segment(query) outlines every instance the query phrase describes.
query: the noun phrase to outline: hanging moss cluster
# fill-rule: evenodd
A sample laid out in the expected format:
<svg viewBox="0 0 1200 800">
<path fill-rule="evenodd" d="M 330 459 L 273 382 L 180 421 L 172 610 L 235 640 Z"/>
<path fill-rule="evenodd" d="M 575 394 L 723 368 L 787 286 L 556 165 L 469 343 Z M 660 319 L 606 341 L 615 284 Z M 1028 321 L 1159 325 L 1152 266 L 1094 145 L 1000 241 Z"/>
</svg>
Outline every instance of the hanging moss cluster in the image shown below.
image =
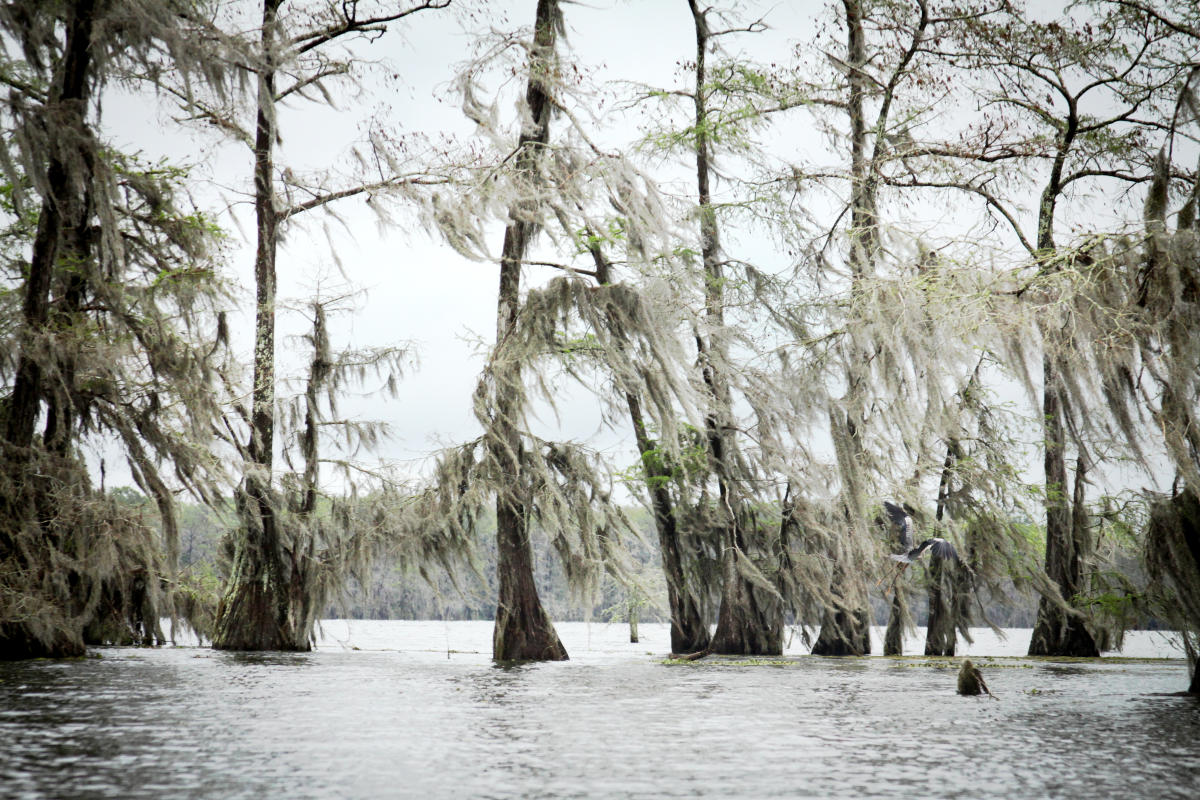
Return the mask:
<svg viewBox="0 0 1200 800">
<path fill-rule="evenodd" d="M 1163 582 L 1160 598 L 1163 609 L 1182 631 L 1191 677 L 1189 692 L 1200 695 L 1200 497 L 1189 487 L 1173 497 L 1160 498 L 1153 504 L 1145 544 L 1145 559 L 1152 576 Z"/>
<path fill-rule="evenodd" d="M 164 642 L 159 619 L 171 613 L 162 543 L 157 527 L 138 509 L 127 506 L 91 488 L 85 464 L 69 457 L 37 452 L 22 470 L 0 469 L 0 497 L 4 498 L 0 524 L 0 659 L 83 656 L 86 644 L 154 645 Z"/>
</svg>

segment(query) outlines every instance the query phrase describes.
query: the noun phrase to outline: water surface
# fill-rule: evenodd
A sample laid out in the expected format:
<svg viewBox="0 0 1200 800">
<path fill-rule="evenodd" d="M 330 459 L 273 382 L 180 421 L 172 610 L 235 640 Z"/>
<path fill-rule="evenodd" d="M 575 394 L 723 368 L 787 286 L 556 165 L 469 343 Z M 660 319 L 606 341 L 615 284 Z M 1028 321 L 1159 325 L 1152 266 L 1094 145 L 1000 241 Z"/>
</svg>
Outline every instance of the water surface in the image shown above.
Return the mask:
<svg viewBox="0 0 1200 800">
<path fill-rule="evenodd" d="M 500 667 L 489 661 L 491 623 L 330 622 L 318 650 L 305 654 L 229 654 L 191 646 L 159 649 L 104 648 L 96 659 L 0 664 L 0 798 L 246 797 L 257 798 L 406 797 L 552 798 L 697 797 L 1196 797 L 1200 789 L 1200 703 L 1168 694 L 1186 687 L 1186 667 L 1182 659 L 1059 661 L 1021 659 L 1029 632 L 1013 632 L 1004 641 L 983 630 L 969 649 L 999 700 L 959 697 L 954 692 L 957 660 L 899 658 L 830 659 L 796 655 L 782 659 L 712 659 L 682 666 L 663 663 L 668 639 L 665 625 L 642 625 L 642 643 L 630 645 L 624 626 L 559 624 L 571 662 Z M 1126 650 L 1140 656 L 1178 656 L 1162 635 L 1136 634 Z"/>
</svg>

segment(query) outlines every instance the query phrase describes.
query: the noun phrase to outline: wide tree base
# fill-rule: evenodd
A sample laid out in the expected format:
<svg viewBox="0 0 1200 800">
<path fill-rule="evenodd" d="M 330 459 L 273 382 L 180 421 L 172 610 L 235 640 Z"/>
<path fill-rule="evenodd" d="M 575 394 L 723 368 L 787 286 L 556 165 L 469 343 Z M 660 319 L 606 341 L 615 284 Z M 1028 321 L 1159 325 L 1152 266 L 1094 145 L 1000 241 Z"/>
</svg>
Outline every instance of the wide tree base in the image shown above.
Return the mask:
<svg viewBox="0 0 1200 800">
<path fill-rule="evenodd" d="M 273 651 L 306 652 L 311 650 L 311 641 L 307 633 L 296 632 L 285 620 L 280 621 L 279 598 L 260 581 L 240 583 L 230 588 L 219 608 L 213 634 L 212 647 L 218 650 L 241 651 Z"/>
<path fill-rule="evenodd" d="M 938 644 L 931 640 L 927 639 L 924 652 L 925 656 L 939 656 L 950 657 L 956 655 L 956 641 L 951 641 L 947 643 Z"/>
<path fill-rule="evenodd" d="M 926 639 L 924 652 L 925 656 L 954 656 L 956 651 L 957 630 L 949 611 L 945 609 L 939 609 L 934 605 L 936 613 L 931 612 L 927 625 Z"/>
<path fill-rule="evenodd" d="M 706 626 L 701 622 L 697 621 L 682 627 L 677 620 L 672 620 L 671 631 L 671 651 L 675 654 L 688 654 L 708 651 L 711 641 L 711 636 Z"/>
<path fill-rule="evenodd" d="M 861 656 L 871 653 L 869 622 L 869 613 L 863 609 L 853 612 L 840 610 L 826 615 L 816 642 L 810 653 L 820 656 Z"/>
<path fill-rule="evenodd" d="M 493 659 L 497 661 L 568 661 L 568 656 L 539 597 L 534 576 L 532 550 L 528 534 L 529 515 L 527 504 L 501 498 L 497 500 L 497 557 L 498 598 L 493 638 Z"/>
<path fill-rule="evenodd" d="M 1175 496 L 1159 498 L 1151 507 L 1151 518 L 1143 547 L 1152 580 L 1164 582 L 1173 589 L 1176 597 L 1172 621 L 1182 630 L 1192 632 L 1184 638 L 1191 676 L 1188 692 L 1200 696 L 1200 648 L 1193 637 L 1200 631 L 1200 568 L 1200 494 L 1192 487 L 1188 487 Z"/>
<path fill-rule="evenodd" d="M 163 570 L 157 534 L 145 523 L 141 513 L 91 489 L 85 463 L 74 456 L 39 450 L 17 451 L 0 443 L 0 660 L 85 657 L 88 644 L 119 645 L 152 645 L 162 641 L 158 620 L 165 615 L 160 578 Z"/>
<path fill-rule="evenodd" d="M 1033 656 L 1044 656 L 1098 658 L 1100 653 L 1093 637 L 1081 620 L 1069 615 L 1061 609 L 1052 605 L 1043 599 L 1031 640 L 1028 655 Z"/>
<path fill-rule="evenodd" d="M 493 659 L 497 661 L 564 661 L 570 659 L 549 618 L 541 609 L 539 604 L 538 610 L 513 613 L 501 607 L 497 609 L 493 638 Z"/>
<path fill-rule="evenodd" d="M 702 614 L 696 600 L 688 595 L 685 588 L 685 581 L 681 571 L 668 581 L 668 599 L 671 610 L 670 640 L 672 653 L 686 654 L 707 651 L 711 641 L 711 633 L 708 625 L 704 622 Z M 664 571 L 671 575 L 668 566 L 664 558 Z"/>
<path fill-rule="evenodd" d="M 724 655 L 773 656 L 782 655 L 783 637 L 782 614 L 778 602 L 771 598 L 764 598 L 739 576 L 734 576 L 732 587 L 727 586 L 722 597 L 717 626 L 708 649 L 710 653 Z"/>
<path fill-rule="evenodd" d="M 0 661 L 11 661 L 44 658 L 51 659 L 83 657 L 86 653 L 86 648 L 83 642 L 64 633 L 47 638 L 45 633 L 36 635 L 24 626 L 19 624 L 0 625 Z"/>
<path fill-rule="evenodd" d="M 908 612 L 898 586 L 893 597 L 885 634 L 883 654 L 887 656 L 897 656 L 902 655 L 903 647 L 903 633 Z"/>
</svg>

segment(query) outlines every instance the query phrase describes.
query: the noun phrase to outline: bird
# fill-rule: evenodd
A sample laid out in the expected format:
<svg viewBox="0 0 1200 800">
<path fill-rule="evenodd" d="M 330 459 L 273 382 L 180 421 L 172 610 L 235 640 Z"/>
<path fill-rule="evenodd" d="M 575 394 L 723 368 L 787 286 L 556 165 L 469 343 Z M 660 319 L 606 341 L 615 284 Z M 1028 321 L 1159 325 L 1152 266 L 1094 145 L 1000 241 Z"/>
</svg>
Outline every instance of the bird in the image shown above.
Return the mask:
<svg viewBox="0 0 1200 800">
<path fill-rule="evenodd" d="M 959 560 L 957 552 L 952 543 L 940 537 L 931 537 L 914 546 L 914 524 L 911 516 L 900 506 L 889 501 L 884 501 L 884 506 L 892 522 L 899 529 L 900 543 L 906 552 L 890 554 L 890 558 L 906 566 L 921 558 L 928 551 L 932 552 L 933 558 Z"/>
<path fill-rule="evenodd" d="M 957 693 L 966 696 L 975 696 L 985 693 L 990 697 L 996 699 L 986 684 L 979 669 L 968 659 L 964 659 L 959 672 L 957 682 Z"/>
</svg>

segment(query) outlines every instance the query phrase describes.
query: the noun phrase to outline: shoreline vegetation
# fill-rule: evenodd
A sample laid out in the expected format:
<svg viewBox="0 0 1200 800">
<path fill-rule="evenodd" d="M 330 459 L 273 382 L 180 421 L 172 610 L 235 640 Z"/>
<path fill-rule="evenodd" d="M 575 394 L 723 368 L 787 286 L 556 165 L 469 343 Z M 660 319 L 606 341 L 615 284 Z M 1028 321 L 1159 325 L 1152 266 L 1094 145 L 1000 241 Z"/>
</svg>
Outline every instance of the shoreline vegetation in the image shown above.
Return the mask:
<svg viewBox="0 0 1200 800">
<path fill-rule="evenodd" d="M 367 575 L 349 579 L 342 595 L 325 608 L 324 618 L 418 620 L 493 620 L 495 596 L 491 578 L 495 573 L 494 549 L 482 547 L 478 571 L 453 582 L 448 575 L 431 572 L 428 579 L 409 574 L 403 561 L 380 555 Z M 553 621 L 627 621 L 633 592 L 637 618 L 647 622 L 669 622 L 665 592 L 656 570 L 660 557 L 654 536 L 652 513 L 643 508 L 631 507 L 624 509 L 640 537 L 631 544 L 631 557 L 643 583 L 632 591 L 614 580 L 602 581 L 590 610 L 580 603 L 546 536 L 531 536 L 536 574 L 543 602 Z M 221 517 L 202 505 L 180 505 L 181 570 L 195 585 L 219 586 L 221 540 L 227 533 Z M 1037 595 L 1029 590 L 1022 591 L 1010 581 L 1004 591 L 984 605 L 984 617 L 1002 628 L 1032 628 L 1036 619 Z M 1119 564 L 1132 586 L 1143 592 L 1147 577 L 1132 553 Z M 928 597 L 915 596 L 910 613 L 914 626 L 926 627 L 928 619 Z M 881 597 L 872 597 L 872 626 L 888 625 L 889 608 Z M 1166 626 L 1156 619 L 1130 619 L 1128 630 L 1166 630 Z M 487 514 L 477 522 L 481 537 L 486 541 L 495 524 Z M 145 505 L 147 501 L 133 492 L 122 492 L 125 503 Z M 215 603 L 216 597 L 210 592 L 207 603 Z M 796 620 L 789 618 L 786 624 L 793 627 Z"/>
</svg>

